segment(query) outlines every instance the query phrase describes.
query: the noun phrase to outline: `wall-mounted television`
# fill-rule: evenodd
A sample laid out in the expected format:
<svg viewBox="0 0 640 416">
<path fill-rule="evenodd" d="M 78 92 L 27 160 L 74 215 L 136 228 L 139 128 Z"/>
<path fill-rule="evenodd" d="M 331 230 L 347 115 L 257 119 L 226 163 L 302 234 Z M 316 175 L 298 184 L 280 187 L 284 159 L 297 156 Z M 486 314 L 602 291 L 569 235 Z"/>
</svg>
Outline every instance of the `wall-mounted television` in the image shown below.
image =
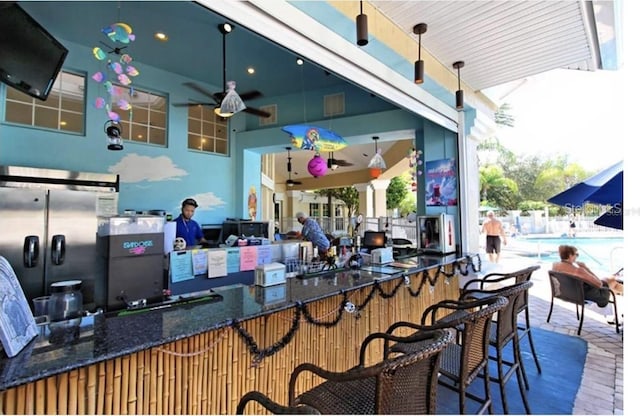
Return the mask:
<svg viewBox="0 0 640 416">
<path fill-rule="evenodd" d="M 0 3 L 0 80 L 22 92 L 44 101 L 47 97 L 68 53 L 67 49 L 15 2 Z"/>
</svg>

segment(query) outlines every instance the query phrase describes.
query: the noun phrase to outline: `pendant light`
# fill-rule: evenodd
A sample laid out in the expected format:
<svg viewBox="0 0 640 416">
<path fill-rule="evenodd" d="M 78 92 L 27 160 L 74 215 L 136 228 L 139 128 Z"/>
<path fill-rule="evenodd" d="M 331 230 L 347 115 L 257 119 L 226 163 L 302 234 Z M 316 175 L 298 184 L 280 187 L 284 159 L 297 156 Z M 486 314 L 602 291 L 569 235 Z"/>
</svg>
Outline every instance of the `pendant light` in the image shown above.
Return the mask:
<svg viewBox="0 0 640 416">
<path fill-rule="evenodd" d="M 363 1 L 360 1 L 360 14 L 356 17 L 357 40 L 357 44 L 360 46 L 364 46 L 368 44 L 368 19 L 366 14 L 363 14 Z"/>
<path fill-rule="evenodd" d="M 464 109 L 464 93 L 461 87 L 460 68 L 464 67 L 465 64 L 464 61 L 457 61 L 453 63 L 453 67 L 457 69 L 458 85 L 458 89 L 456 92 L 456 110 L 460 111 Z"/>
<path fill-rule="evenodd" d="M 418 47 L 418 59 L 414 65 L 414 83 L 418 84 L 422 84 L 424 81 L 424 62 L 421 58 L 421 35 L 427 32 L 427 23 L 418 23 L 413 28 L 413 33 L 418 35 L 419 40 Z"/>
<path fill-rule="evenodd" d="M 370 175 L 373 179 L 377 179 L 381 174 L 383 169 L 386 169 L 386 164 L 380 153 L 377 146 L 377 142 L 379 139 L 378 135 L 371 138 L 374 140 L 375 153 L 368 165 Z"/>
</svg>

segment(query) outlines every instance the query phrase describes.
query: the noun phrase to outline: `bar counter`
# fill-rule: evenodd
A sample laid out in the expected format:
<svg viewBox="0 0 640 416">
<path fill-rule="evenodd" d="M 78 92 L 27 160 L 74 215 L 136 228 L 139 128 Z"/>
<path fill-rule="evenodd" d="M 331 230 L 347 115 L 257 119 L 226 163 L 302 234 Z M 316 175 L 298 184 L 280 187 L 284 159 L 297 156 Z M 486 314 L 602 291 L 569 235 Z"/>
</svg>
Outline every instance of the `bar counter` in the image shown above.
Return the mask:
<svg viewBox="0 0 640 416">
<path fill-rule="evenodd" d="M 239 398 L 249 390 L 259 390 L 281 403 L 286 402 L 288 376 L 299 363 L 308 362 L 340 372 L 357 364 L 359 344 L 371 332 L 382 331 L 398 320 L 418 321 L 425 307 L 444 299 L 457 298 L 459 289 L 458 277 L 480 269 L 477 255 L 415 256 L 416 266 L 391 272 L 383 267 L 380 272 L 360 270 L 337 271 L 304 278 L 288 278 L 284 285 L 264 287 L 239 284 L 215 288 L 211 293 L 187 302 L 162 306 L 154 310 L 128 311 L 120 316 L 95 315 L 83 318 L 79 327 L 51 331 L 43 326 L 41 334 L 16 356 L 0 358 L 0 413 L 9 414 L 233 414 Z"/>
</svg>

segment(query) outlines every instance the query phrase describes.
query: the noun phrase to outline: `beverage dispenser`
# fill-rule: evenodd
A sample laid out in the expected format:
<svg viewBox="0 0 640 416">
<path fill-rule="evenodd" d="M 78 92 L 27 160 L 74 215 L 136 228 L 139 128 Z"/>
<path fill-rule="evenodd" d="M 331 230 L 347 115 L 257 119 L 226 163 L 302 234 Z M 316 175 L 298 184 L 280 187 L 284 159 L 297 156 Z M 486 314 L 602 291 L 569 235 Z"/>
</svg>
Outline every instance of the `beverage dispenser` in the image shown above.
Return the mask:
<svg viewBox="0 0 640 416">
<path fill-rule="evenodd" d="M 440 213 L 442 214 L 421 216 L 417 217 L 417 225 L 418 249 L 422 251 L 445 254 L 454 253 L 456 250 L 456 245 L 454 216 L 450 214 Z"/>
</svg>

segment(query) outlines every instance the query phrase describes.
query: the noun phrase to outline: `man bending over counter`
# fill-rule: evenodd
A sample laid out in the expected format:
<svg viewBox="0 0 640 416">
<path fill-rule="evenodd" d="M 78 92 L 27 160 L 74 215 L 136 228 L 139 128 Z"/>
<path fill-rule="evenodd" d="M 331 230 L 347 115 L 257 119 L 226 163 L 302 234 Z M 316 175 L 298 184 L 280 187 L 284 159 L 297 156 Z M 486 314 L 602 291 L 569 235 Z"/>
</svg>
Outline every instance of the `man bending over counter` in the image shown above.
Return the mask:
<svg viewBox="0 0 640 416">
<path fill-rule="evenodd" d="M 321 258 L 325 258 L 330 245 L 330 243 L 328 239 L 318 223 L 314 219 L 310 218 L 303 212 L 298 212 L 296 215 L 298 222 L 303 225 L 301 234 L 304 240 L 311 241 L 314 247 L 318 247 L 318 253 Z"/>
</svg>

